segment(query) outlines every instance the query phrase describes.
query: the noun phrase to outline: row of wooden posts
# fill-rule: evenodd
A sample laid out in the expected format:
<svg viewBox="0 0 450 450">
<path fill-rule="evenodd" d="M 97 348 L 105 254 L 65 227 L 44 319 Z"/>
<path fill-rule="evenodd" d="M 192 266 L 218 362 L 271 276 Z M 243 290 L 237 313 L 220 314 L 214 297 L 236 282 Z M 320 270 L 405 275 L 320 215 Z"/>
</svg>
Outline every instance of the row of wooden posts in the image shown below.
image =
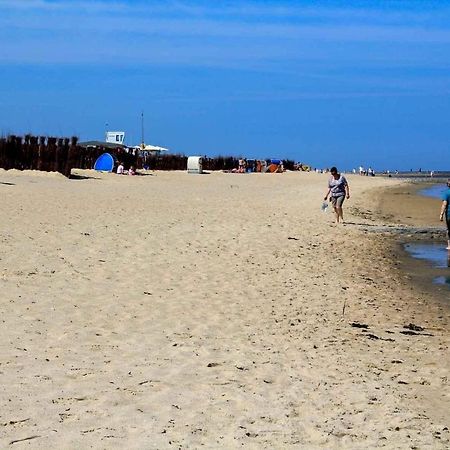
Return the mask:
<svg viewBox="0 0 450 450">
<path fill-rule="evenodd" d="M 139 169 L 147 168 L 154 170 L 186 170 L 187 156 L 179 154 L 154 154 L 143 156 L 126 152 L 123 148 L 111 149 L 99 147 L 88 147 L 80 146 L 77 137 L 63 138 L 27 135 L 23 137 L 12 135 L 5 137 L 0 137 L 0 168 L 7 169 L 51 171 L 59 172 L 69 178 L 73 169 L 92 169 L 96 160 L 102 153 L 107 152 L 112 153 L 117 162 L 123 162 L 126 168 L 132 165 Z M 214 158 L 203 157 L 203 170 L 229 170 L 238 167 L 238 158 L 218 156 Z M 285 168 L 289 169 L 288 165 L 285 161 Z"/>
<path fill-rule="evenodd" d="M 27 135 L 23 137 L 11 135 L 4 138 L 0 138 L 0 167 L 7 170 L 11 169 L 26 170 L 55 171 L 69 177 L 72 169 L 78 167 L 83 168 L 92 167 L 95 160 L 101 152 L 91 151 L 78 145 L 78 140 L 76 137 L 68 138 L 42 137 Z"/>
</svg>

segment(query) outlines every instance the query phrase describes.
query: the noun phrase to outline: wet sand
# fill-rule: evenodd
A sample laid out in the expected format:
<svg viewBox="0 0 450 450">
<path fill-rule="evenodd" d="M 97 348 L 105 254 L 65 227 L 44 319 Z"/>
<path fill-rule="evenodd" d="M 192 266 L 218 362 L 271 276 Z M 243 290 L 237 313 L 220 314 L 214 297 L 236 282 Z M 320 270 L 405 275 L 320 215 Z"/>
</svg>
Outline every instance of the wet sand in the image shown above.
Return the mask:
<svg viewBox="0 0 450 450">
<path fill-rule="evenodd" d="M 449 308 L 444 302 L 412 284 L 404 272 L 389 229 L 388 213 L 380 213 L 377 198 L 383 189 L 396 187 L 398 180 L 349 176 L 353 196 L 345 205 L 347 224 L 335 227 L 331 214 L 320 211 L 327 175 L 300 173 L 242 175 L 217 173 L 201 176 L 173 172 L 131 177 L 82 171 L 78 180 L 66 180 L 61 176 L 0 171 L 0 184 L 3 213 L 0 219 L 0 252 L 2 325 L 0 332 L 0 448 L 268 448 L 449 448 L 449 362 Z"/>
<path fill-rule="evenodd" d="M 406 228 L 402 234 L 392 233 L 392 247 L 397 250 L 397 256 L 401 262 L 401 268 L 411 279 L 411 283 L 417 287 L 428 292 L 432 296 L 450 306 L 450 298 L 448 286 L 432 285 L 433 279 L 447 273 L 448 270 L 436 269 L 430 261 L 413 259 L 404 246 L 417 243 L 446 246 L 446 232 L 445 226 L 439 219 L 441 200 L 421 195 L 420 191 L 430 185 L 430 181 L 422 182 L 414 180 L 393 188 L 381 189 L 376 208 L 377 215 L 388 222 Z"/>
<path fill-rule="evenodd" d="M 430 183 L 414 181 L 412 182 L 405 182 L 397 187 L 381 190 L 376 209 L 380 216 L 388 220 L 393 223 L 398 223 L 407 225 L 433 227 L 438 227 L 442 228 L 442 224 L 439 219 L 441 200 L 423 196 L 418 194 L 419 191 L 427 187 Z"/>
</svg>

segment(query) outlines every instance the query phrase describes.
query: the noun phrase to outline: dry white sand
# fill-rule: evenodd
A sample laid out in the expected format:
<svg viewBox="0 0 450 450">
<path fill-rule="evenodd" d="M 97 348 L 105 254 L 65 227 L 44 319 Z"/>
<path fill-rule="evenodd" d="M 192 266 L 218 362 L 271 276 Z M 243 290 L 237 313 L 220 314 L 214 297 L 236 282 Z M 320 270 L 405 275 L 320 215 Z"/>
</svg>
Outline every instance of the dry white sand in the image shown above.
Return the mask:
<svg viewBox="0 0 450 450">
<path fill-rule="evenodd" d="M 392 180 L 349 176 L 353 196 L 345 205 L 347 225 L 333 226 L 331 214 L 320 211 L 327 175 L 300 173 L 242 175 L 217 173 L 201 176 L 172 172 L 133 177 L 79 171 L 90 179 L 68 180 L 58 175 L 0 171 L 1 207 L 0 246 L 0 448 L 125 448 L 129 449 L 206 448 L 449 448 L 449 351 L 448 306 L 408 283 L 385 236 L 364 232 L 364 226 L 380 223 L 374 214 L 376 189 L 398 183 Z M 425 332 L 409 336 L 401 333 L 409 322 L 425 327 Z M 369 325 L 367 330 L 350 326 L 353 321 Z"/>
</svg>

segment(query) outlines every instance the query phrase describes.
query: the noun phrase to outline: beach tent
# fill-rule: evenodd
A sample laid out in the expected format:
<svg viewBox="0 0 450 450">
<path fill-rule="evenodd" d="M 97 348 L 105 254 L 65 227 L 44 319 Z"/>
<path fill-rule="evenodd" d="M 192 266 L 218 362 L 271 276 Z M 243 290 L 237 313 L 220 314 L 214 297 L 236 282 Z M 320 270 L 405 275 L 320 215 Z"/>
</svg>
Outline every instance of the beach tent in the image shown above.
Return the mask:
<svg viewBox="0 0 450 450">
<path fill-rule="evenodd" d="M 140 148 L 144 151 L 157 152 L 168 151 L 168 149 L 163 147 L 158 146 L 154 146 L 149 144 L 147 145 L 146 145 L 142 148 Z"/>
<path fill-rule="evenodd" d="M 255 159 L 247 159 L 246 164 L 246 172 L 256 172 L 256 169 L 257 163 Z"/>
<path fill-rule="evenodd" d="M 169 149 L 162 147 L 148 144 L 146 145 L 137 146 L 134 148 L 136 148 L 145 155 L 154 154 L 159 154 L 162 152 L 167 152 L 168 150 Z"/>
<path fill-rule="evenodd" d="M 80 142 L 79 145 L 80 146 L 87 149 L 92 148 L 100 148 L 112 150 L 124 149 L 128 148 L 126 146 L 122 144 L 105 142 L 99 141 L 87 141 L 83 142 Z"/>
<path fill-rule="evenodd" d="M 282 173 L 283 171 L 283 161 L 279 159 L 270 159 L 270 163 L 267 168 L 267 172 L 272 173 Z"/>
<path fill-rule="evenodd" d="M 141 154 L 142 156 L 159 155 L 163 152 L 167 152 L 169 149 L 162 147 L 148 144 L 146 145 L 142 144 L 139 146 L 135 146 L 134 149 L 138 150 Z"/>
<path fill-rule="evenodd" d="M 101 171 L 112 172 L 114 167 L 115 161 L 113 156 L 109 153 L 104 153 L 98 157 L 94 165 L 94 169 L 98 171 Z"/>
</svg>

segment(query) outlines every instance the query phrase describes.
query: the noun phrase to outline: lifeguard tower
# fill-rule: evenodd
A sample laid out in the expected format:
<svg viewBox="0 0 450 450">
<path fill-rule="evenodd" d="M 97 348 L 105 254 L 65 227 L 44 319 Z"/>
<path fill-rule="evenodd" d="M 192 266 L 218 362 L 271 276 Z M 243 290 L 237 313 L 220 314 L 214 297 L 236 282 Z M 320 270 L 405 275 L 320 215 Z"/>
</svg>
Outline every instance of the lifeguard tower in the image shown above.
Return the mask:
<svg viewBox="0 0 450 450">
<path fill-rule="evenodd" d="M 118 144 L 123 145 L 125 134 L 125 132 L 121 131 L 107 131 L 106 134 L 105 138 L 105 142 L 114 144 Z"/>
</svg>

